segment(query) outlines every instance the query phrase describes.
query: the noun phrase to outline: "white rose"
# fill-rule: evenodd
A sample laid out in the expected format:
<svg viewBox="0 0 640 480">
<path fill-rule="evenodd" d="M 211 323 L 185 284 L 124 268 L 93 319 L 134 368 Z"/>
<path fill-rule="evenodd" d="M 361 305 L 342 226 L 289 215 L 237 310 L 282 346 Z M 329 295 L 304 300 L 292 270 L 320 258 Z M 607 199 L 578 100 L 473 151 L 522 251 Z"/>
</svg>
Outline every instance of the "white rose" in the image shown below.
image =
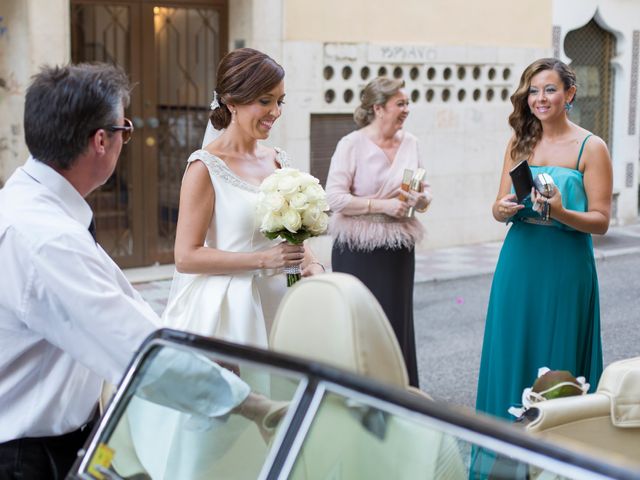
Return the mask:
<svg viewBox="0 0 640 480">
<path fill-rule="evenodd" d="M 330 208 L 326 200 L 320 200 L 315 203 L 315 206 L 322 211 L 325 212 L 330 210 Z"/>
<path fill-rule="evenodd" d="M 284 228 L 282 216 L 278 213 L 271 212 L 271 213 L 266 214 L 263 218 L 260 229 L 263 232 L 275 232 L 283 229 Z"/>
<path fill-rule="evenodd" d="M 299 179 L 300 185 L 303 190 L 308 187 L 313 185 L 317 185 L 319 184 L 319 180 L 315 177 L 307 173 L 300 173 L 300 177 Z"/>
<path fill-rule="evenodd" d="M 299 191 L 299 184 L 298 180 L 295 176 L 291 175 L 287 175 L 279 177 L 278 186 L 278 190 L 281 194 L 286 196 L 291 195 Z"/>
<path fill-rule="evenodd" d="M 325 192 L 319 184 L 314 183 L 306 187 L 302 192 L 306 195 L 310 202 L 315 202 L 321 200 L 325 200 L 326 196 Z"/>
<path fill-rule="evenodd" d="M 277 175 L 273 174 L 265 178 L 262 182 L 260 186 L 260 191 L 270 193 L 268 192 L 273 192 L 277 191 L 279 180 Z"/>
<path fill-rule="evenodd" d="M 266 195 L 262 200 L 265 209 L 272 212 L 276 212 L 282 209 L 285 205 L 285 198 L 281 194 L 277 193 L 271 193 Z"/>
<path fill-rule="evenodd" d="M 289 199 L 289 205 L 297 210 L 305 210 L 308 206 L 308 201 L 306 195 L 299 193 L 294 193 Z"/>
<path fill-rule="evenodd" d="M 302 214 L 302 219 L 304 227 L 309 227 L 315 224 L 318 220 L 322 211 L 316 206 L 311 206 L 305 210 Z"/>
<path fill-rule="evenodd" d="M 286 229 L 292 233 L 296 233 L 302 225 L 302 220 L 300 214 L 294 209 L 289 209 L 282 213 L 282 224 Z"/>
<path fill-rule="evenodd" d="M 323 234 L 327 230 L 328 224 L 328 215 L 325 213 L 320 213 L 320 214 L 316 222 L 312 225 L 308 227 L 309 230 L 312 234 L 317 235 Z"/>
</svg>

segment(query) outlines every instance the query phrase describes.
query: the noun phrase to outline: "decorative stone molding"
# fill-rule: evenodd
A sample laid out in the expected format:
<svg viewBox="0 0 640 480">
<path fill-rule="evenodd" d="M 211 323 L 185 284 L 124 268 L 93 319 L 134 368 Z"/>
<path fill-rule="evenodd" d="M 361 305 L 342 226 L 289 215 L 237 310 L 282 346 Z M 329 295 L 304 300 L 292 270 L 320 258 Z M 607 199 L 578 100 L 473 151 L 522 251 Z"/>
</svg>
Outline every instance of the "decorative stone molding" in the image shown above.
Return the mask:
<svg viewBox="0 0 640 480">
<path fill-rule="evenodd" d="M 638 75 L 640 56 L 640 31 L 634 29 L 632 39 L 632 49 L 630 75 L 631 73 L 630 84 L 629 113 L 628 130 L 628 135 L 635 135 L 636 131 L 637 108 L 638 96 Z"/>
<path fill-rule="evenodd" d="M 413 103 L 492 103 L 507 102 L 514 87 L 514 65 L 508 62 L 484 61 L 469 61 L 467 57 L 474 57 L 464 49 L 442 49 L 426 46 L 394 45 L 340 44 L 325 44 L 322 75 L 323 79 L 323 104 L 335 108 L 345 107 L 351 109 L 357 105 L 363 88 L 369 81 L 377 76 L 386 76 L 404 80 L 406 90 Z"/>
<path fill-rule="evenodd" d="M 627 162 L 625 166 L 625 187 L 630 188 L 634 187 L 634 164 L 631 162 Z"/>
<path fill-rule="evenodd" d="M 561 47 L 562 31 L 560 26 L 553 26 L 552 31 L 552 40 L 553 54 L 554 58 L 560 59 L 561 53 L 562 51 Z"/>
</svg>

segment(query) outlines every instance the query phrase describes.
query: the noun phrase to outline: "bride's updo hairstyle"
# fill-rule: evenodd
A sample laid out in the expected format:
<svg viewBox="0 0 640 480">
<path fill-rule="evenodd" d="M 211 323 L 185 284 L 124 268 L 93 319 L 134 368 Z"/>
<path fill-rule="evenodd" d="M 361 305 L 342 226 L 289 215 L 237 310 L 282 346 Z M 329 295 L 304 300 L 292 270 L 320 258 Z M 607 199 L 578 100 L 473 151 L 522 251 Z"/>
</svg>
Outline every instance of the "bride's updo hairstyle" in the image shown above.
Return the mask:
<svg viewBox="0 0 640 480">
<path fill-rule="evenodd" d="M 509 117 L 509 123 L 514 131 L 514 140 L 511 147 L 510 156 L 513 161 L 517 162 L 524 159 L 528 159 L 542 135 L 542 125 L 539 119 L 531 112 L 528 102 L 529 91 L 532 78 L 542 71 L 553 70 L 557 72 L 562 82 L 565 92 L 573 86 L 577 88 L 576 76 L 573 70 L 563 62 L 554 58 L 542 58 L 534 62 L 525 69 L 521 77 L 519 86 L 510 98 L 514 110 Z M 570 105 L 575 101 L 575 93 L 570 102 Z"/>
<path fill-rule="evenodd" d="M 361 95 L 361 102 L 354 112 L 354 121 L 359 128 L 365 127 L 371 123 L 375 117 L 374 105 L 385 105 L 389 99 L 398 93 L 405 85 L 403 80 L 396 79 L 392 79 L 385 77 L 377 77 L 369 82 L 365 87 Z"/>
<path fill-rule="evenodd" d="M 230 52 L 223 57 L 218 66 L 214 101 L 210 115 L 210 120 L 214 128 L 218 130 L 228 127 L 232 118 L 231 112 L 226 103 L 245 105 L 254 101 L 259 97 L 275 88 L 284 79 L 284 70 L 277 62 L 267 55 L 259 51 L 249 48 L 241 48 Z M 214 105 L 216 100 L 218 105 Z"/>
</svg>

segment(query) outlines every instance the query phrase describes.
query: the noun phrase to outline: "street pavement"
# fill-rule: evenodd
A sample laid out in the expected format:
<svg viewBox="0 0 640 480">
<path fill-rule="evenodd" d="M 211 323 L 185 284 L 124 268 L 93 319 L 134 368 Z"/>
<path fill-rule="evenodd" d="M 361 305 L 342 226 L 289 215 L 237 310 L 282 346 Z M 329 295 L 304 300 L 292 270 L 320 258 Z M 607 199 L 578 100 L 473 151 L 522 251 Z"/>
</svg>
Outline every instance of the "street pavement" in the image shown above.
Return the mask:
<svg viewBox="0 0 640 480">
<path fill-rule="evenodd" d="M 474 407 L 486 312 L 492 279 L 491 273 L 483 275 L 417 284 L 414 293 L 415 331 L 421 388 L 437 399 L 454 405 Z M 617 256 L 601 257 L 597 262 L 600 293 L 600 311 L 604 366 L 614 361 L 640 355 L 640 285 L 638 281 L 640 269 L 640 252 Z"/>
<path fill-rule="evenodd" d="M 502 242 L 489 242 L 477 244 L 416 252 L 415 284 L 473 277 L 492 273 L 496 264 Z M 125 270 L 125 274 L 159 315 L 163 311 L 169 292 L 173 268 L 170 264 L 165 266 Z M 640 253 L 640 222 L 626 226 L 611 227 L 606 235 L 594 235 L 594 253 L 597 260 L 635 253 Z"/>
<path fill-rule="evenodd" d="M 461 407 L 473 407 L 475 395 L 485 316 L 492 275 L 501 246 L 501 241 L 433 250 L 417 253 L 414 302 L 416 338 L 421 387 L 435 398 Z M 640 311 L 640 289 L 638 279 L 640 268 L 640 223 L 611 228 L 605 236 L 594 235 L 594 250 L 599 275 L 603 350 L 605 366 L 615 360 L 640 355 L 640 332 L 638 318 Z M 162 313 L 169 291 L 172 266 L 166 266 L 155 272 L 166 279 L 143 282 L 135 282 L 140 278 L 140 271 L 126 271 L 136 287 L 158 313 Z"/>
</svg>

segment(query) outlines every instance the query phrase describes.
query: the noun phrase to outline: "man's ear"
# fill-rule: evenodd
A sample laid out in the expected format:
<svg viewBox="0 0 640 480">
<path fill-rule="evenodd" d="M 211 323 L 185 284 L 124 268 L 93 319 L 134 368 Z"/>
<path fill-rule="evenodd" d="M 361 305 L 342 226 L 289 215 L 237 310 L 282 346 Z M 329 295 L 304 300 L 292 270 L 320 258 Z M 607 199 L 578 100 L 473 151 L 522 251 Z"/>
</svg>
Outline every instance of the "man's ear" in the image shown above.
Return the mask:
<svg viewBox="0 0 640 480">
<path fill-rule="evenodd" d="M 95 134 L 91 136 L 89 140 L 88 147 L 96 153 L 101 155 L 106 152 L 107 131 L 103 129 L 98 129 Z"/>
</svg>

